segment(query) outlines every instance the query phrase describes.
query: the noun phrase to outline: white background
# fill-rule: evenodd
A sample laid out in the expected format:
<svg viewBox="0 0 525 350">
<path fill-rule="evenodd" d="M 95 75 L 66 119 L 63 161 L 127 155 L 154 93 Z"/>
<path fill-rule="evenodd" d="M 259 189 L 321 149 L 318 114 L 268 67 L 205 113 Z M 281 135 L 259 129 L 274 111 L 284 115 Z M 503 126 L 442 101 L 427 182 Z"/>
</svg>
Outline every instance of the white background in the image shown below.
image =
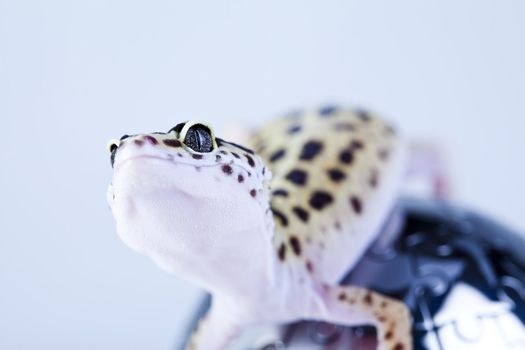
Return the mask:
<svg viewBox="0 0 525 350">
<path fill-rule="evenodd" d="M 330 102 L 368 106 L 394 119 L 410 137 L 440 141 L 449 153 L 455 186 L 455 201 L 480 210 L 525 233 L 524 197 L 525 157 L 525 6 L 523 1 L 178 1 L 0 1 L 0 225 L 0 349 L 171 349 L 199 298 L 199 290 L 159 270 L 149 260 L 132 252 L 118 240 L 104 194 L 111 175 L 106 140 L 127 133 L 167 130 L 183 119 L 208 119 L 220 132 L 229 123 L 239 121 L 256 123 L 291 108 Z"/>
</svg>

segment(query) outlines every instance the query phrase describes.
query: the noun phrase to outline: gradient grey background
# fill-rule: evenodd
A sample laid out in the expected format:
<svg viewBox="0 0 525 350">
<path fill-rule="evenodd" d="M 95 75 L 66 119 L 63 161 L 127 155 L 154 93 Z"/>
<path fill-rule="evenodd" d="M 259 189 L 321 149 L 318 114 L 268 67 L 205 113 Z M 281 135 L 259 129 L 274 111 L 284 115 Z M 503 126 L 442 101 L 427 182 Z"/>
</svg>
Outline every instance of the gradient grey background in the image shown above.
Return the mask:
<svg viewBox="0 0 525 350">
<path fill-rule="evenodd" d="M 0 180 L 0 349 L 171 349 L 201 293 L 195 288 L 159 270 L 149 260 L 132 252 L 118 240 L 104 194 L 111 175 L 105 142 L 123 134 L 169 129 L 183 119 L 205 119 L 220 131 L 233 122 L 259 122 L 287 109 L 329 102 L 366 105 L 394 119 L 410 137 L 440 141 L 449 154 L 457 202 L 486 212 L 524 233 L 525 125 L 525 3 L 521 1 L 214 1 L 0 1 Z"/>
</svg>

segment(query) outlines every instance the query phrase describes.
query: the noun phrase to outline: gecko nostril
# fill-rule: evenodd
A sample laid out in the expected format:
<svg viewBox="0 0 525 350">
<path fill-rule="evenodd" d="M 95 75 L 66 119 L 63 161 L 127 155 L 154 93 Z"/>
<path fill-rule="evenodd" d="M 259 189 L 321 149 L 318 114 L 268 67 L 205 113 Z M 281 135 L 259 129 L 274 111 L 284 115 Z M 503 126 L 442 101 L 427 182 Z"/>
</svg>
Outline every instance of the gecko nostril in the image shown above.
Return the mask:
<svg viewBox="0 0 525 350">
<path fill-rule="evenodd" d="M 143 137 L 143 140 L 148 142 L 153 145 L 157 145 L 158 143 L 157 139 L 156 139 L 153 137 L 149 135 L 147 135 Z"/>
</svg>

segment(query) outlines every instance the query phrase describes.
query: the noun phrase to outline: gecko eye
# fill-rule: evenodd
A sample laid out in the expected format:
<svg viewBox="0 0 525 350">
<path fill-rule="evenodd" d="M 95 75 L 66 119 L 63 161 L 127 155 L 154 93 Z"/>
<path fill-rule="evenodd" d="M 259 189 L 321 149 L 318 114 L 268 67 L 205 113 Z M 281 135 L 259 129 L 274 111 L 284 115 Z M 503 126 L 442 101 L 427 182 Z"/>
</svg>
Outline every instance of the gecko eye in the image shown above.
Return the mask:
<svg viewBox="0 0 525 350">
<path fill-rule="evenodd" d="M 184 142 L 188 147 L 197 152 L 206 153 L 211 152 L 213 148 L 213 140 L 211 132 L 209 128 L 201 124 L 195 124 L 189 128 L 185 135 Z"/>
<path fill-rule="evenodd" d="M 119 141 L 115 140 L 111 140 L 108 144 L 108 150 L 110 154 L 110 159 L 111 165 L 113 168 L 114 162 L 114 161 L 117 149 L 118 149 Z"/>
</svg>

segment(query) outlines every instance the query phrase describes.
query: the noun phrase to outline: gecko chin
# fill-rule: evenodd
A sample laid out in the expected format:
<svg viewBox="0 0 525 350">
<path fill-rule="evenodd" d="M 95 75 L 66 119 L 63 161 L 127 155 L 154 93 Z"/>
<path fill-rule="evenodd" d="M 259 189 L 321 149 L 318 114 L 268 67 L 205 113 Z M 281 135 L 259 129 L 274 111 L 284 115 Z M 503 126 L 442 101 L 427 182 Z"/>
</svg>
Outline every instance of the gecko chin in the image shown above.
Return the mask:
<svg viewBox="0 0 525 350">
<path fill-rule="evenodd" d="M 188 278 L 195 280 L 195 264 L 199 264 L 203 256 L 219 263 L 224 256 L 230 253 L 234 246 L 250 232 L 263 225 L 265 211 L 261 204 L 263 194 L 258 190 L 261 186 L 255 175 L 249 175 L 241 165 L 216 163 L 212 165 L 200 166 L 173 161 L 150 156 L 137 156 L 120 160 L 116 165 L 112 182 L 108 192 L 108 200 L 117 224 L 117 233 L 124 243 L 136 251 L 149 256 L 158 264 L 165 269 L 178 274 L 186 275 L 185 271 L 193 271 Z"/>
</svg>

